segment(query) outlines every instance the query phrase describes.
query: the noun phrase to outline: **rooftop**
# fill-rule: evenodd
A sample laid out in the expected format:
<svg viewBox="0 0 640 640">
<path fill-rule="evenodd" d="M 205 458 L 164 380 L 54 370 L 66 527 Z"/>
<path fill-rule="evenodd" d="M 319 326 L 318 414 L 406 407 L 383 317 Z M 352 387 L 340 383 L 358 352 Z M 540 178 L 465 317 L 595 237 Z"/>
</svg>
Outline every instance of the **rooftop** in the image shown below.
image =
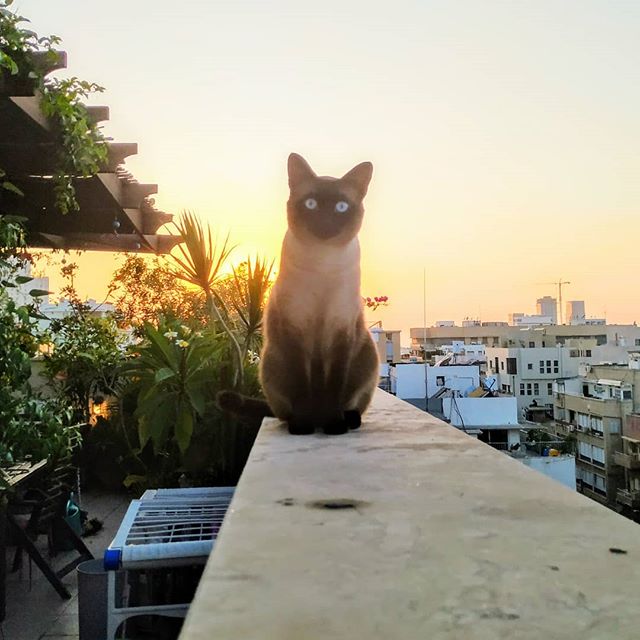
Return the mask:
<svg viewBox="0 0 640 640">
<path fill-rule="evenodd" d="M 640 582 L 640 538 L 637 525 L 401 400 L 379 391 L 361 429 L 344 436 L 291 437 L 273 418 L 264 422 L 180 637 L 184 640 L 294 638 L 467 639 L 474 640 L 562 638 L 637 638 L 640 604 L 630 595 Z"/>
</svg>

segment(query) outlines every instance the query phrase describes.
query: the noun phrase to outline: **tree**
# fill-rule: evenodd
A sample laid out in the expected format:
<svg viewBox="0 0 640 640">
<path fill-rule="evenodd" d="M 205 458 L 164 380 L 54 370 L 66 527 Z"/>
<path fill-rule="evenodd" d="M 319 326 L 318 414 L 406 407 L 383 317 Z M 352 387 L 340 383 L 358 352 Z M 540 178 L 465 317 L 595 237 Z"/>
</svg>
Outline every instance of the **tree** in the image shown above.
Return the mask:
<svg viewBox="0 0 640 640">
<path fill-rule="evenodd" d="M 19 218 L 0 215 L 0 464 L 17 460 L 30 456 L 35 459 L 59 455 L 69 449 L 72 430 L 66 427 L 71 417 L 68 405 L 57 399 L 42 399 L 33 391 L 30 382 L 32 358 L 38 353 L 43 337 L 36 321 L 40 316 L 36 300 L 46 292 L 33 289 L 29 292 L 34 302 L 26 305 L 18 305 L 8 292 L 19 285 L 26 285 L 32 279 L 21 272 L 28 259 L 26 252 L 24 228 Z"/>
<path fill-rule="evenodd" d="M 114 273 L 110 285 L 110 294 L 117 312 L 117 319 L 123 327 L 141 327 L 145 322 L 157 325 L 159 316 L 172 316 L 186 321 L 193 319 L 203 323 L 206 319 L 205 299 L 202 293 L 194 288 L 189 288 L 181 282 L 155 257 L 151 259 L 135 255 L 127 255 L 124 264 Z"/>
<path fill-rule="evenodd" d="M 117 394 L 120 364 L 123 359 L 126 336 L 118 329 L 114 316 L 98 317 L 92 308 L 80 299 L 72 283 L 77 266 L 74 262 L 62 267 L 61 272 L 67 283 L 62 290 L 71 307 L 70 313 L 63 317 L 52 321 L 48 329 L 50 350 L 45 356 L 45 372 L 53 388 L 73 406 L 75 416 L 78 421 L 86 421 L 89 416 L 89 400 L 93 398 Z"/>
</svg>

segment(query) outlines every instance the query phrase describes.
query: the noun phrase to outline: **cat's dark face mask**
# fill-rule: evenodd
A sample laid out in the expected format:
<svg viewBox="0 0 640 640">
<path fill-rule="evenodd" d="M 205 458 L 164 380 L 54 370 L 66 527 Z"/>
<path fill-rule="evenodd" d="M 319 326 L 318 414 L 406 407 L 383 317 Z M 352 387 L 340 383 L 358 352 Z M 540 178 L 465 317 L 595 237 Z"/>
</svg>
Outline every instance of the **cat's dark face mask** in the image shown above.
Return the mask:
<svg viewBox="0 0 640 640">
<path fill-rule="evenodd" d="M 361 226 L 364 210 L 362 202 L 372 175 L 372 163 L 363 163 L 357 166 L 340 179 L 316 176 L 304 159 L 295 153 L 289 157 L 289 183 L 291 192 L 287 207 L 289 228 L 300 239 L 315 239 L 328 241 L 334 244 L 345 244 L 356 236 Z"/>
</svg>

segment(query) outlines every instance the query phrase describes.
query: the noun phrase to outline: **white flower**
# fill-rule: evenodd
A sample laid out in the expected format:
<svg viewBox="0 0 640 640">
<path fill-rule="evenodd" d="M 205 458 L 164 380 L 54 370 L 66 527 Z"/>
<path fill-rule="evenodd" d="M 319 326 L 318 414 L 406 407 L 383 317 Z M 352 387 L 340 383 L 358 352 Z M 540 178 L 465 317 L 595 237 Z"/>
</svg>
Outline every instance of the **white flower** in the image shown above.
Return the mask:
<svg viewBox="0 0 640 640">
<path fill-rule="evenodd" d="M 177 332 L 173 331 L 168 331 L 163 334 L 165 338 L 172 339 L 177 338 L 178 335 Z"/>
<path fill-rule="evenodd" d="M 180 340 L 176 342 L 177 345 L 182 348 L 185 348 L 189 346 L 189 344 L 187 341 L 183 340 Z"/>
<path fill-rule="evenodd" d="M 191 333 L 191 329 L 187 326 L 185 325 L 181 325 L 181 327 L 180 327 L 183 332 L 183 333 L 187 335 Z"/>
</svg>

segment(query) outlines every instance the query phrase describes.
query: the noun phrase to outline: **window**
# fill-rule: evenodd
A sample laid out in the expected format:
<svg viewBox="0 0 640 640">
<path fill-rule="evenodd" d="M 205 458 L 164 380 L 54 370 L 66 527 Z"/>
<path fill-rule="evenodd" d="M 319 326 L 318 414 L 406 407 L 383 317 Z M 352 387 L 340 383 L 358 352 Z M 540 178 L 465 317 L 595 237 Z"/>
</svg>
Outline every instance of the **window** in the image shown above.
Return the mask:
<svg viewBox="0 0 640 640">
<path fill-rule="evenodd" d="M 551 373 L 551 362 L 552 361 L 548 360 L 546 362 L 546 371 L 547 373 Z"/>
<path fill-rule="evenodd" d="M 527 382 L 526 387 L 527 396 L 531 396 L 532 394 L 532 384 Z"/>
<path fill-rule="evenodd" d="M 632 398 L 632 391 L 630 390 L 623 390 L 623 400 L 631 400 Z"/>
<path fill-rule="evenodd" d="M 540 373 L 544 373 L 544 361 L 540 359 L 539 364 Z"/>
<path fill-rule="evenodd" d="M 638 338 L 636 338 L 635 341 L 635 346 L 640 346 L 640 339 Z"/>
<path fill-rule="evenodd" d="M 604 449 L 600 447 L 593 445 L 591 449 L 592 449 L 591 453 L 592 461 L 595 465 L 603 467 L 605 466 L 605 456 Z"/>
<path fill-rule="evenodd" d="M 582 413 L 578 413 L 577 416 L 577 424 L 580 430 L 585 430 L 589 429 L 589 416 L 586 414 Z"/>
<path fill-rule="evenodd" d="M 534 395 L 538 396 L 540 394 L 539 391 L 539 383 L 534 383 L 533 387 L 534 391 Z"/>
<path fill-rule="evenodd" d="M 436 386 L 444 386 L 445 384 L 445 377 L 443 376 L 436 376 Z"/>
<path fill-rule="evenodd" d="M 591 462 L 591 452 L 592 446 L 588 443 L 579 440 L 578 445 L 578 450 L 579 458 Z"/>
<path fill-rule="evenodd" d="M 610 433 L 615 434 L 620 433 L 621 429 L 621 419 L 619 418 L 609 418 L 609 429 Z"/>
<path fill-rule="evenodd" d="M 535 346 L 535 342 L 533 341 L 529 341 L 529 348 L 534 348 Z"/>
<path fill-rule="evenodd" d="M 529 362 L 527 366 L 528 370 L 532 370 L 533 369 L 533 365 L 534 364 L 530 363 Z"/>
<path fill-rule="evenodd" d="M 524 383 L 520 383 L 520 395 L 523 396 L 525 395 L 525 385 Z"/>
<path fill-rule="evenodd" d="M 594 479 L 593 487 L 594 491 L 603 495 L 606 495 L 606 480 L 604 477 L 597 474 L 593 474 L 593 481 Z"/>
<path fill-rule="evenodd" d="M 500 366 L 501 370 L 504 370 L 504 361 L 500 361 Z"/>
<path fill-rule="evenodd" d="M 605 467 L 605 452 L 603 448 L 579 440 L 578 445 L 578 450 L 579 458 L 600 467 Z"/>
<path fill-rule="evenodd" d="M 507 367 L 507 374 L 513 375 L 517 375 L 517 359 L 515 358 L 508 358 L 506 359 Z"/>
<path fill-rule="evenodd" d="M 594 473 L 585 469 L 579 468 L 581 467 L 576 467 L 576 476 L 577 480 L 581 481 L 583 485 L 590 489 L 593 487 L 594 477 Z"/>
<path fill-rule="evenodd" d="M 554 366 L 553 372 L 557 374 L 559 371 L 559 362 L 558 360 L 554 360 L 553 362 L 553 366 Z"/>
<path fill-rule="evenodd" d="M 586 349 L 585 352 L 585 356 L 588 357 L 592 357 L 592 350 L 590 349 Z"/>
<path fill-rule="evenodd" d="M 552 394 L 553 396 L 553 383 L 547 383 L 547 395 L 551 396 Z"/>
<path fill-rule="evenodd" d="M 569 354 L 571 358 L 579 357 L 579 350 L 577 349 L 570 349 L 570 350 Z"/>
<path fill-rule="evenodd" d="M 603 418 L 598 416 L 589 416 L 589 428 L 595 432 L 599 435 L 603 435 Z"/>
</svg>

